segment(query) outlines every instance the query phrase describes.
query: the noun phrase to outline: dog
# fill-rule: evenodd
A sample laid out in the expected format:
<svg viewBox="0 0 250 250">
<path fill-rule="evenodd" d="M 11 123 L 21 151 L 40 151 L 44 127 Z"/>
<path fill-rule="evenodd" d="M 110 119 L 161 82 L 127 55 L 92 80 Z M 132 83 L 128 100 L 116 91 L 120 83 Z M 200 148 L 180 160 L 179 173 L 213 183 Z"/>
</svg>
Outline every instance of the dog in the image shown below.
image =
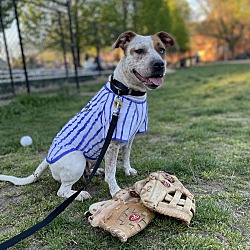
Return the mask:
<svg viewBox="0 0 250 250">
<path fill-rule="evenodd" d="M 77 191 L 72 190 L 72 186 L 84 175 L 84 171 L 92 168 L 100 152 L 106 136 L 114 107 L 114 102 L 117 95 L 121 96 L 122 104 L 120 108 L 120 116 L 110 144 L 105 155 L 105 180 L 108 184 L 111 196 L 114 196 L 120 189 L 115 178 L 116 170 L 116 165 L 119 149 L 122 148 L 122 158 L 125 175 L 130 176 L 138 175 L 136 169 L 132 168 L 130 164 L 130 153 L 132 144 L 134 137 L 137 133 L 145 133 L 147 129 L 147 105 L 146 98 L 148 90 L 156 89 L 163 84 L 163 77 L 166 72 L 166 49 L 174 45 L 174 40 L 172 36 L 165 32 L 159 32 L 154 35 L 148 36 L 139 35 L 132 31 L 126 31 L 119 36 L 113 45 L 111 49 L 121 48 L 124 52 L 122 57 L 106 85 L 97 93 L 89 103 L 64 126 L 54 139 L 47 156 L 43 161 L 31 175 L 25 178 L 19 178 L 12 176 L 0 175 L 0 180 L 5 181 L 9 181 L 16 185 L 25 185 L 37 181 L 44 171 L 50 168 L 53 178 L 62 184 L 57 192 L 57 196 L 67 198 Z M 81 201 L 85 199 L 91 198 L 90 194 L 83 190 L 75 199 Z"/>
</svg>

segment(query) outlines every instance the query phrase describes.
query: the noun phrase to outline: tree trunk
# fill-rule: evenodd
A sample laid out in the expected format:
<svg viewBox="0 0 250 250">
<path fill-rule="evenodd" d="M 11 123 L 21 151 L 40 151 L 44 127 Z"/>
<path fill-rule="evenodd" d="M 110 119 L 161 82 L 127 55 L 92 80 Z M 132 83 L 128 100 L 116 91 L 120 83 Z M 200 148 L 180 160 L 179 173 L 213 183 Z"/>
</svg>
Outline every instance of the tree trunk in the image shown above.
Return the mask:
<svg viewBox="0 0 250 250">
<path fill-rule="evenodd" d="M 77 67 L 81 67 L 81 57 L 80 40 L 79 27 L 78 10 L 78 1 L 76 1 L 75 4 L 75 13 L 74 17 L 75 25 L 75 29 L 76 45 L 76 55 Z"/>
<path fill-rule="evenodd" d="M 235 48 L 236 42 L 234 41 L 230 41 L 228 45 L 229 46 L 229 50 L 231 53 L 231 59 L 234 59 L 235 53 Z"/>
<path fill-rule="evenodd" d="M 223 60 L 226 61 L 228 60 L 228 45 L 224 45 L 223 48 Z"/>
</svg>

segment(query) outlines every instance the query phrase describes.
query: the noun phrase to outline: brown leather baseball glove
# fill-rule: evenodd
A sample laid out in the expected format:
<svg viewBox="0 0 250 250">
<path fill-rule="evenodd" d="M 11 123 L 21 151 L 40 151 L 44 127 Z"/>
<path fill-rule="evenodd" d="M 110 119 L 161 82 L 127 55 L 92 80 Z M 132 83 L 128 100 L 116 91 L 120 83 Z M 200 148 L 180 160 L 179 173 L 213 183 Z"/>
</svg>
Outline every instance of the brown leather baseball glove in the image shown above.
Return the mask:
<svg viewBox="0 0 250 250">
<path fill-rule="evenodd" d="M 183 185 L 177 178 L 176 176 L 163 171 L 158 171 L 150 174 L 147 179 L 139 181 L 135 183 L 135 191 L 140 197 L 143 204 L 151 210 L 183 221 L 185 224 L 189 225 L 192 218 L 195 212 L 195 202 L 194 197 Z"/>
<path fill-rule="evenodd" d="M 124 189 L 122 189 L 110 200 L 100 202 L 93 204 L 89 207 L 89 211 L 92 215 L 88 219 L 90 223 L 93 227 L 99 227 L 109 232 L 114 236 L 118 237 L 122 242 L 126 242 L 128 238 L 136 234 L 146 227 L 150 223 L 154 217 L 154 213 L 149 209 L 142 204 L 139 196 L 135 192 Z"/>
</svg>

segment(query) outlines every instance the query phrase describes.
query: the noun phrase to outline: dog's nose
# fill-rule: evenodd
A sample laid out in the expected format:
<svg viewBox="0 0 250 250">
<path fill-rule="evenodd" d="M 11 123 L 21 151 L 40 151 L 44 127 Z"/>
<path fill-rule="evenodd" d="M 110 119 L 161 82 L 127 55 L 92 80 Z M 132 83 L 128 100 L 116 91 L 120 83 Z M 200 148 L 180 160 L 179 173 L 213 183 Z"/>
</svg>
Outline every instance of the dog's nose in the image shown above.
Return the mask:
<svg viewBox="0 0 250 250">
<path fill-rule="evenodd" d="M 156 70 L 162 70 L 164 67 L 164 62 L 160 60 L 156 59 L 158 60 L 153 60 L 152 63 L 153 68 Z"/>
</svg>

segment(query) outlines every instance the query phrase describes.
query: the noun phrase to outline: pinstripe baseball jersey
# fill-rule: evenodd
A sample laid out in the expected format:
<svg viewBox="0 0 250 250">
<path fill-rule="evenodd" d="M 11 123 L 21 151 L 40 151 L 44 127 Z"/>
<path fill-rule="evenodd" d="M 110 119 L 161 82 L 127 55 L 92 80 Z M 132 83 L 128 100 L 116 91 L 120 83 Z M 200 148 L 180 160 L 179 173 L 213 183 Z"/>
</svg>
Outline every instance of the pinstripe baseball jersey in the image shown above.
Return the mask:
<svg viewBox="0 0 250 250">
<path fill-rule="evenodd" d="M 53 163 L 68 153 L 75 151 L 82 151 L 85 157 L 92 160 L 96 160 L 98 157 L 105 140 L 109 127 L 112 118 L 112 114 L 115 108 L 114 105 L 115 95 L 110 88 L 110 83 L 108 82 L 92 99 L 88 104 L 65 125 L 55 138 L 50 148 L 46 159 L 49 164 Z M 122 105 L 117 125 L 111 139 L 126 143 L 137 133 L 145 133 L 147 129 L 148 117 L 146 94 L 144 97 L 124 96 L 121 97 Z"/>
</svg>

